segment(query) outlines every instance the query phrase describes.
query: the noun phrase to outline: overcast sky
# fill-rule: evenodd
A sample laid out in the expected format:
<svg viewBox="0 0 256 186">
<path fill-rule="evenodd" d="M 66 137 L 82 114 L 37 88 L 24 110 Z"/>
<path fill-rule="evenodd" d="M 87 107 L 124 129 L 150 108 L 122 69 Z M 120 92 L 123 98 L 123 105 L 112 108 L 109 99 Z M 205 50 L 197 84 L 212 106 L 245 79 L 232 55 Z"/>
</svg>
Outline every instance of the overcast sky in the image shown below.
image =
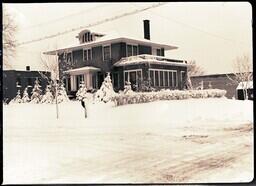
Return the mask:
<svg viewBox="0 0 256 186">
<path fill-rule="evenodd" d="M 162 42 L 180 47 L 176 50 L 166 51 L 166 56 L 172 58 L 190 60 L 194 60 L 204 69 L 206 74 L 233 72 L 232 63 L 237 56 L 247 55 L 252 56 L 252 9 L 250 4 L 245 2 L 223 2 L 205 3 L 200 2 L 194 3 L 189 2 L 184 3 L 174 2 L 165 4 L 156 8 L 152 9 L 89 28 L 90 30 L 105 33 L 115 33 L 143 38 L 143 19 L 150 19 L 151 35 L 151 41 Z M 19 42 L 35 39 L 92 23 L 151 5 L 153 3 L 43 3 L 35 3 L 31 4 L 3 4 L 7 9 L 14 16 L 19 28 L 16 38 Z M 42 69 L 40 62 L 40 53 L 58 47 L 63 47 L 79 42 L 75 37 L 79 31 L 75 31 L 55 38 L 20 46 L 17 51 L 16 57 L 12 60 L 12 64 L 15 69 L 20 69 L 24 70 L 26 65 L 30 65 L 32 70 L 37 70 Z"/>
</svg>

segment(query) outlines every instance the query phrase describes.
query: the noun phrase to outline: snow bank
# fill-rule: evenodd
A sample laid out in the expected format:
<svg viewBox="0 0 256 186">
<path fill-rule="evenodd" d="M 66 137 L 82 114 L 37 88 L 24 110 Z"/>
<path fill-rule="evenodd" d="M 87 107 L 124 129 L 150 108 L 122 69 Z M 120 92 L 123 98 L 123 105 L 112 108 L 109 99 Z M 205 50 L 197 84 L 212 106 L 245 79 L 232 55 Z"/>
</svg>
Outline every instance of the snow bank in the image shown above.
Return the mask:
<svg viewBox="0 0 256 186">
<path fill-rule="evenodd" d="M 115 107 L 113 102 L 109 102 L 108 104 L 100 103 L 95 104 L 91 103 L 87 103 L 86 107 L 87 107 L 88 118 L 84 119 L 84 110 L 79 101 L 74 101 L 58 104 L 59 114 L 59 119 L 56 119 L 56 105 L 54 104 L 47 105 L 39 104 L 18 104 L 4 105 L 4 124 L 12 125 L 16 127 L 45 127 L 43 126 L 52 127 L 81 127 L 91 125 L 98 125 L 99 127 L 108 128 L 111 126 L 130 125 L 135 125 L 144 127 L 146 126 L 150 127 L 158 125 L 165 125 L 169 128 L 170 127 L 189 126 L 198 123 L 204 123 L 204 125 L 209 125 L 217 121 L 229 123 L 236 122 L 253 122 L 253 101 L 248 101 L 232 100 L 224 98 L 209 98 L 205 99 L 191 99 L 181 100 L 159 101 L 141 104 L 124 105 L 124 106 Z"/>
</svg>

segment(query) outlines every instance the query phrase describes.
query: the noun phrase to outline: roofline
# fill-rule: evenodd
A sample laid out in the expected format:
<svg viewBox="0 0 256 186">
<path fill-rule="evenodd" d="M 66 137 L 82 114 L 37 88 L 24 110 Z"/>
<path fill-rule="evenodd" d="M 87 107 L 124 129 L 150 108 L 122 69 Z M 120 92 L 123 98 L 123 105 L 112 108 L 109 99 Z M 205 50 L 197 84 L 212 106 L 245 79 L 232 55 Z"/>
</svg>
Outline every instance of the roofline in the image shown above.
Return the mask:
<svg viewBox="0 0 256 186">
<path fill-rule="evenodd" d="M 231 76 L 236 74 L 238 72 L 228 72 L 228 73 L 214 74 L 207 74 L 199 75 L 191 76 L 191 78 L 196 78 L 205 77 L 209 77 L 207 76 L 211 77 L 218 76 L 222 76 L 231 75 Z M 251 73 L 253 73 L 252 71 Z"/>
<path fill-rule="evenodd" d="M 118 37 L 120 38 L 111 39 L 103 41 L 96 41 L 79 45 L 70 47 L 67 47 L 55 50 L 44 52 L 42 53 L 45 54 L 52 55 L 56 55 L 56 51 L 58 53 L 71 50 L 77 50 L 81 49 L 85 47 L 93 47 L 102 44 L 106 44 L 110 42 L 115 42 L 113 43 L 120 42 L 135 42 L 141 44 L 148 44 L 152 46 L 163 48 L 166 50 L 170 50 L 177 49 L 179 48 L 177 46 L 173 46 L 165 44 L 155 43 L 149 40 L 149 41 L 134 39 L 123 37 Z"/>
<path fill-rule="evenodd" d="M 41 72 L 52 73 L 50 71 L 42 70 L 18 70 L 11 69 L 7 70 L 3 70 L 3 72 L 9 71 L 22 72 Z"/>
</svg>

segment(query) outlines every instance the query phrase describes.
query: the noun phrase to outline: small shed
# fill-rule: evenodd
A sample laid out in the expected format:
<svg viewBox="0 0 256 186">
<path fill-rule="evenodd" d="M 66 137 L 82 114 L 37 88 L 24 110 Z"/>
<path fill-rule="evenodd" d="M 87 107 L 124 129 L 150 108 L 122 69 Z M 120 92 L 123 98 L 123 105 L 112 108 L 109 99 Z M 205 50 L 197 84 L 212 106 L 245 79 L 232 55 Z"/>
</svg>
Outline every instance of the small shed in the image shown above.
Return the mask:
<svg viewBox="0 0 256 186">
<path fill-rule="evenodd" d="M 243 82 L 240 82 L 237 87 L 236 90 L 236 96 L 238 100 L 245 100 L 244 91 L 245 90 L 247 90 L 248 99 L 251 100 L 253 100 L 253 81 L 247 81 Z"/>
</svg>

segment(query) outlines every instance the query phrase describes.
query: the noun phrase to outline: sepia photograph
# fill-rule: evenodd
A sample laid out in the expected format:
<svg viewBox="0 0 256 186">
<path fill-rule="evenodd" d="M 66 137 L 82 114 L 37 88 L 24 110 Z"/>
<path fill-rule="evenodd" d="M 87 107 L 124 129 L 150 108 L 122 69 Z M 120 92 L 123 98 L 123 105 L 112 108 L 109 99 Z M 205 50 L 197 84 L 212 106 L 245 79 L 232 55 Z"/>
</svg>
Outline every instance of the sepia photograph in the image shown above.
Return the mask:
<svg viewBox="0 0 256 186">
<path fill-rule="evenodd" d="M 251 183 L 254 179 L 253 61 L 252 28 L 253 22 L 252 7 L 249 2 L 93 2 L 40 3 L 2 3 L 2 96 L 3 180 L 2 184 L 168 184 Z"/>
</svg>

